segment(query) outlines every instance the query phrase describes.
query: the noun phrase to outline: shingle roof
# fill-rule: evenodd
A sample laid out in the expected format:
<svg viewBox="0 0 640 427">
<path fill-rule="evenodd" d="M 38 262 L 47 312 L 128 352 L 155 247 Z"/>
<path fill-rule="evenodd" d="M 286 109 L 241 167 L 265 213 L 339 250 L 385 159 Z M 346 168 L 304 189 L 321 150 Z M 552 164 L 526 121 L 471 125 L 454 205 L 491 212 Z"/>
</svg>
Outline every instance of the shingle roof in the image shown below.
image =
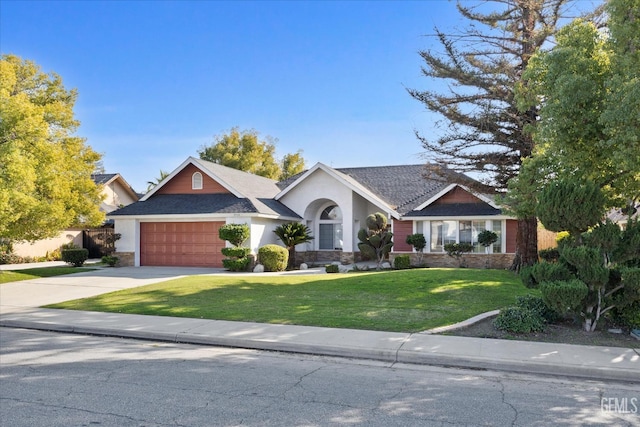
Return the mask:
<svg viewBox="0 0 640 427">
<path fill-rule="evenodd" d="M 335 170 L 349 177 L 370 191 L 395 209 L 401 215 L 406 215 L 447 187 L 451 182 L 428 170 L 425 164 L 401 165 L 343 168 L 336 168 Z M 305 173 L 303 172 L 278 183 L 279 189 L 284 189 Z M 460 181 L 472 181 L 467 176 L 455 176 Z M 459 175 L 452 171 L 448 172 L 453 175 Z"/>
<path fill-rule="evenodd" d="M 446 187 L 449 183 L 427 171 L 426 166 L 422 165 L 399 165 L 374 167 L 340 168 L 335 170 L 350 176 L 392 206 L 399 213 L 403 215 L 412 210 Z"/>
<path fill-rule="evenodd" d="M 277 181 L 260 176 L 235 169 L 211 162 L 205 160 L 192 158 L 198 164 L 205 168 L 215 176 L 223 181 L 245 197 L 256 198 L 272 198 L 281 190 L 277 185 Z"/>
<path fill-rule="evenodd" d="M 104 184 L 108 182 L 114 177 L 118 174 L 92 174 L 91 176 L 96 185 L 100 185 Z"/>
<path fill-rule="evenodd" d="M 225 214 L 240 213 L 263 213 L 247 198 L 238 198 L 232 194 L 179 194 L 155 195 L 144 202 L 137 202 L 112 212 L 108 216 L 143 215 L 169 215 L 192 214 L 204 214 L 221 213 Z M 285 216 L 298 217 L 294 212 L 275 200 L 267 200 L 269 208 L 281 215 Z"/>
<path fill-rule="evenodd" d="M 499 215 L 503 212 L 485 203 L 481 204 L 477 203 L 454 203 L 452 204 L 440 204 L 430 205 L 419 211 L 413 211 L 409 212 L 404 216 L 409 217 L 436 216 L 480 216 Z"/>
</svg>

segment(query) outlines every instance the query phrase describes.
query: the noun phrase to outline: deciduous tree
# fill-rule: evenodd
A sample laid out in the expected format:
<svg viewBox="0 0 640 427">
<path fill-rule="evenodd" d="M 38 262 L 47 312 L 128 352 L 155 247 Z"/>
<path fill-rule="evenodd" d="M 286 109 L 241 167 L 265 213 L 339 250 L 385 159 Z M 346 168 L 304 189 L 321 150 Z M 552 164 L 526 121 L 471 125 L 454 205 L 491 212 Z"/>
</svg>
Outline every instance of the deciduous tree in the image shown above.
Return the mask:
<svg viewBox="0 0 640 427">
<path fill-rule="evenodd" d="M 540 120 L 533 135 L 537 145 L 533 155 L 534 161 L 527 165 L 528 173 L 539 182 L 558 177 L 574 175 L 589 179 L 604 190 L 618 206 L 638 198 L 640 191 L 640 52 L 640 0 L 612 0 L 607 4 L 609 32 L 601 31 L 593 23 L 577 20 L 558 32 L 556 47 L 547 52 L 540 52 L 533 57 L 524 75 L 525 83 L 518 92 L 524 106 L 536 101 L 540 106 Z"/>
<path fill-rule="evenodd" d="M 80 123 L 75 119 L 73 109 L 77 96 L 77 91 L 65 89 L 61 77 L 54 73 L 45 74 L 36 63 L 11 55 L 3 55 L 0 61 L 0 238 L 31 241 L 54 236 L 67 227 L 78 225 L 88 226 L 101 224 L 105 216 L 99 209 L 101 199 L 100 190 L 90 177 L 102 156 L 85 143 L 85 139 L 74 135 Z"/>
<path fill-rule="evenodd" d="M 284 179 L 304 170 L 304 160 L 301 155 L 301 150 L 293 154 L 287 154 L 280 163 L 275 158 L 275 139 L 268 137 L 263 141 L 255 130 L 241 130 L 235 127 L 225 134 L 216 137 L 212 145 L 202 147 L 198 153 L 201 159 L 206 160 L 236 169 L 277 180 Z"/>
</svg>

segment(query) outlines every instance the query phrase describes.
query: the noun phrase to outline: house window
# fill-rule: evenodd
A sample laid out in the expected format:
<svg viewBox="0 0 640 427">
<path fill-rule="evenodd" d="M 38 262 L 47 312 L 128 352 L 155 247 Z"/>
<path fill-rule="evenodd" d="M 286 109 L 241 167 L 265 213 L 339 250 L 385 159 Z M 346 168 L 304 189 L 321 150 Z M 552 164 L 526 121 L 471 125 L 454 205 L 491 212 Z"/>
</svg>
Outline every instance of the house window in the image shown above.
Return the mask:
<svg viewBox="0 0 640 427">
<path fill-rule="evenodd" d="M 473 247 L 472 253 L 485 253 L 485 249 L 478 241 L 478 234 L 486 229 L 486 221 L 459 221 L 460 234 L 459 235 L 459 243 L 470 243 Z"/>
<path fill-rule="evenodd" d="M 492 229 L 498 235 L 498 239 L 492 246 L 489 252 L 498 253 L 502 253 L 502 225 L 503 221 L 499 220 L 487 221 L 483 220 L 467 221 L 430 221 L 430 252 L 444 252 L 444 245 L 448 243 L 469 243 L 473 245 L 472 253 L 485 253 L 485 249 L 478 241 L 478 234 L 487 229 Z"/>
<path fill-rule="evenodd" d="M 499 220 L 493 220 L 492 223 L 493 232 L 497 234 L 498 238 L 496 242 L 492 245 L 493 249 L 493 253 L 502 253 L 502 227 L 503 221 Z"/>
<path fill-rule="evenodd" d="M 456 243 L 458 238 L 457 221 L 431 221 L 431 244 L 430 248 L 432 252 L 444 252 L 444 245 L 450 243 Z"/>
<path fill-rule="evenodd" d="M 330 205 L 321 212 L 319 220 L 319 250 L 342 250 L 343 244 L 343 237 L 342 214 L 340 208 L 336 205 Z"/>
<path fill-rule="evenodd" d="M 201 173 L 199 172 L 195 172 L 192 176 L 192 189 L 195 190 L 201 190 L 203 187 L 203 178 Z"/>
</svg>

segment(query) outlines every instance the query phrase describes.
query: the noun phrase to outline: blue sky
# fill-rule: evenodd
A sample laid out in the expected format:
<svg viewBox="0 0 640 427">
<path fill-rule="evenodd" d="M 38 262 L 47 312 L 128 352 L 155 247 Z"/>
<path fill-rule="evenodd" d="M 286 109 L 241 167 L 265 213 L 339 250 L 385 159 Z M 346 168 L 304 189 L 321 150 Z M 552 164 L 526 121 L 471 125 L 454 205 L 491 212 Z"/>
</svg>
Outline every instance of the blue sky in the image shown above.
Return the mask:
<svg viewBox="0 0 640 427">
<path fill-rule="evenodd" d="M 417 51 L 438 46 L 428 35 L 435 25 L 444 30 L 464 25 L 451 1 L 348 2 L 332 1 L 303 2 L 123 1 L 5 1 L 0 2 L 0 51 L 35 61 L 46 72 L 60 73 L 67 88 L 76 88 L 80 95 L 74 112 L 81 123 L 78 133 L 97 151 L 102 153 L 106 172 L 120 172 L 136 191 L 144 191 L 161 169 L 171 171 L 200 148 L 234 126 L 256 130 L 263 136 L 277 137 L 276 151 L 279 156 L 302 149 L 308 168 L 318 161 L 336 167 L 423 163 L 421 146 L 414 134 L 414 128 L 428 135 L 434 127 L 435 118 L 407 94 L 405 87 L 425 89 L 435 84 L 420 75 L 421 60 Z"/>
</svg>

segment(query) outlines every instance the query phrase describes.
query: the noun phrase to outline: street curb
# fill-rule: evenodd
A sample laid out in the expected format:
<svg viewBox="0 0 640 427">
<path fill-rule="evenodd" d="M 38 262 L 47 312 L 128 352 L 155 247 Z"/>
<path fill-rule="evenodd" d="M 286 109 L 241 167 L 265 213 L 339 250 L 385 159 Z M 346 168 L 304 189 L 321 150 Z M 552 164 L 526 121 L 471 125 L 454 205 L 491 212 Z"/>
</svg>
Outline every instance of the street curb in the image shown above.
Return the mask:
<svg viewBox="0 0 640 427">
<path fill-rule="evenodd" d="M 92 326 L 73 326 L 52 322 L 43 322 L 14 319 L 0 319 L 0 327 L 20 328 L 91 335 L 149 340 L 178 343 L 227 347 L 337 357 L 374 360 L 392 363 L 427 365 L 468 369 L 477 369 L 541 375 L 563 376 L 594 380 L 632 382 L 640 382 L 640 372 L 607 367 L 554 365 L 539 363 L 529 360 L 499 359 L 488 360 L 487 358 L 446 354 L 437 354 L 428 349 L 418 347 L 412 342 L 412 338 L 420 339 L 420 334 L 408 334 L 396 347 L 382 348 L 374 346 L 356 346 L 309 343 L 284 342 L 274 340 L 236 337 L 210 336 L 187 331 L 175 333 L 138 329 L 120 329 Z M 404 334 L 398 334 L 399 341 Z"/>
<path fill-rule="evenodd" d="M 488 312 L 482 313 L 466 320 L 452 325 L 448 325 L 440 327 L 433 328 L 425 331 L 419 332 L 425 334 L 437 334 L 454 330 L 473 325 L 474 324 L 487 318 L 498 315 L 500 312 L 500 310 L 494 310 Z"/>
</svg>

